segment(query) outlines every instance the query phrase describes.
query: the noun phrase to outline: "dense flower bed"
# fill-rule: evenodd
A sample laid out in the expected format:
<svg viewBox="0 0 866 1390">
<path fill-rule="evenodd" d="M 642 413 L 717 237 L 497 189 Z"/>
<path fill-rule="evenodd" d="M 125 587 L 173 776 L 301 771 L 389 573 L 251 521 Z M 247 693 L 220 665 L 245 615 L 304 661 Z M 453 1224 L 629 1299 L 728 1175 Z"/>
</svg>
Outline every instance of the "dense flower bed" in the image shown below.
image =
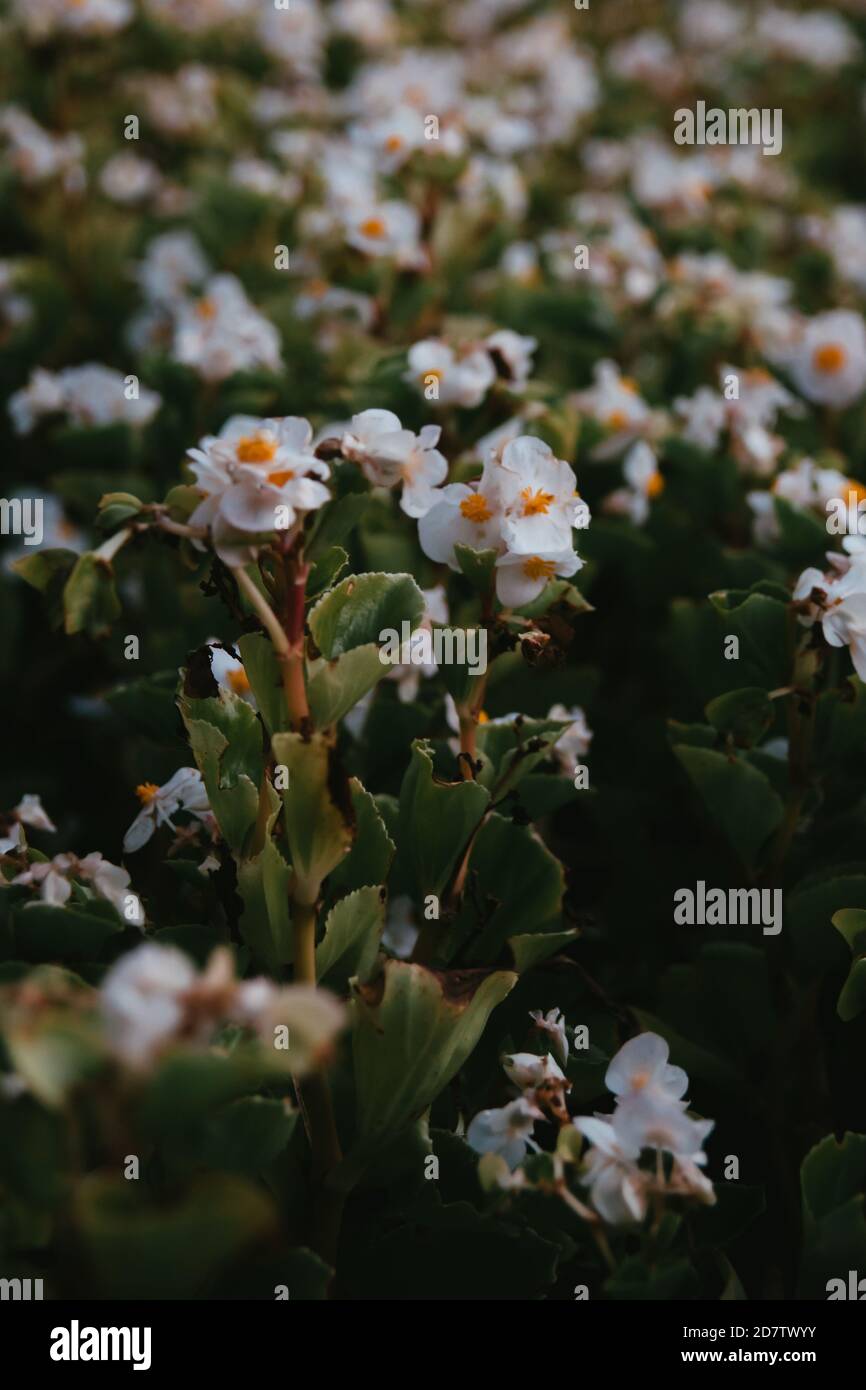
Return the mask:
<svg viewBox="0 0 866 1390">
<path fill-rule="evenodd" d="M 6 469 L 0 615 L 7 734 L 0 776 L 0 1271 L 66 1297 L 717 1299 L 821 1298 L 866 1262 L 866 975 L 866 391 L 865 10 L 858 2 L 818 9 L 700 0 L 668 5 L 468 0 L 11 0 L 2 13 L 0 356 Z"/>
</svg>

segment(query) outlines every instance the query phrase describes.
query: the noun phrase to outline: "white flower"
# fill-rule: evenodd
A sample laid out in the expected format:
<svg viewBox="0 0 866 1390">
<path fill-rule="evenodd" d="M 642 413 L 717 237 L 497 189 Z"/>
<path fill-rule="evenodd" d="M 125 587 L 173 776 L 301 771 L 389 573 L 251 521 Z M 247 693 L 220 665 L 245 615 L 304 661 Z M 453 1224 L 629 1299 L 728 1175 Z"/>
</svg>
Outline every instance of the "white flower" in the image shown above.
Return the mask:
<svg viewBox="0 0 866 1390">
<path fill-rule="evenodd" d="M 136 279 L 147 299 L 154 303 L 169 307 L 193 285 L 203 282 L 210 272 L 209 264 L 197 239 L 188 230 L 179 230 L 161 234 L 148 243 L 143 260 L 135 268 Z"/>
<path fill-rule="evenodd" d="M 188 957 L 178 949 L 145 943 L 120 958 L 107 973 L 100 989 L 100 1008 L 109 1045 L 129 1065 L 135 1067 L 147 1066 L 164 1046 L 179 1032 L 186 1011 L 186 996 L 195 984 L 196 971 Z"/>
<path fill-rule="evenodd" d="M 866 384 L 866 329 L 861 315 L 849 310 L 840 309 L 821 314 L 807 320 L 801 336 L 794 348 L 790 368 L 795 384 L 811 402 L 843 409 L 852 403 L 861 395 Z"/>
<path fill-rule="evenodd" d="M 688 1086 L 688 1075 L 680 1068 L 669 1064 L 669 1045 L 656 1033 L 644 1032 L 626 1042 L 610 1061 L 605 1077 L 605 1083 L 609 1090 L 622 1099 L 644 1093 L 670 1100 L 680 1100 Z"/>
<path fill-rule="evenodd" d="M 232 653 L 215 638 L 208 641 L 210 652 L 211 672 L 218 685 L 232 694 L 238 696 L 255 707 L 255 700 L 243 662 L 230 654 Z"/>
<path fill-rule="evenodd" d="M 650 513 L 650 502 L 660 495 L 664 487 L 664 480 L 658 469 L 655 454 L 645 441 L 639 440 L 631 447 L 624 460 L 623 471 L 627 485 L 608 495 L 603 501 L 603 509 L 611 514 L 628 516 L 635 525 L 644 525 Z"/>
<path fill-rule="evenodd" d="M 702 1150 L 703 1143 L 714 1126 L 712 1120 L 695 1120 L 687 1114 L 684 1105 L 665 1096 L 645 1090 L 638 1096 L 629 1096 L 618 1105 L 612 1123 L 621 1142 L 638 1150 L 650 1148 L 664 1151 L 693 1164 L 706 1164 L 706 1158 Z"/>
<path fill-rule="evenodd" d="M 577 1117 L 572 1123 L 590 1142 L 592 1146 L 583 1158 L 584 1179 L 590 1190 L 590 1199 L 594 1208 L 605 1221 L 613 1225 L 628 1224 L 642 1221 L 646 1213 L 648 1180 L 637 1164 L 640 1153 L 639 1147 L 625 1141 L 611 1122 L 603 1117 Z"/>
<path fill-rule="evenodd" d="M 389 899 L 385 927 L 382 934 L 382 944 L 395 956 L 401 959 L 406 959 L 411 956 L 419 934 L 419 929 L 415 921 L 414 906 L 411 898 L 406 895 Z"/>
<path fill-rule="evenodd" d="M 372 485 L 390 488 L 402 483 L 401 508 L 409 517 L 420 518 L 427 513 L 439 496 L 435 489 L 447 478 L 448 466 L 444 456 L 435 448 L 441 433 L 439 426 L 424 426 L 418 435 L 403 427 L 398 417 L 391 410 L 369 409 L 352 417 L 349 429 L 343 433 L 340 445 L 343 456 L 358 463 Z"/>
<path fill-rule="evenodd" d="M 114 33 L 125 27 L 133 19 L 134 10 L 129 0 L 74 0 L 74 4 L 66 0 L 15 0 L 14 9 L 15 18 L 22 24 L 28 37 L 37 42 L 43 41 L 59 31 L 86 36 L 102 36 Z"/>
<path fill-rule="evenodd" d="M 248 562 L 251 536 L 291 528 L 299 518 L 330 500 L 330 492 L 322 480 L 329 478 L 329 466 L 317 458 L 312 449 L 312 429 L 308 421 L 296 416 L 270 420 L 247 416 L 232 416 L 223 426 L 218 436 L 206 436 L 199 445 L 189 450 L 190 466 L 204 499 L 190 516 L 190 525 L 209 527 L 216 552 L 231 566 Z"/>
<path fill-rule="evenodd" d="M 183 303 L 178 310 L 174 332 L 173 351 L 177 360 L 196 369 L 206 381 L 220 381 L 237 372 L 261 366 L 278 372 L 282 365 L 279 336 L 276 329 L 250 302 L 239 280 L 234 275 L 220 274 L 208 281 L 201 298 Z"/>
<path fill-rule="evenodd" d="M 823 635 L 828 644 L 834 647 L 848 646 L 855 670 L 861 680 L 866 680 L 866 552 L 861 551 L 854 554 L 846 572 L 825 574 L 815 568 L 808 568 L 800 576 L 794 589 L 794 599 L 804 604 L 806 610 L 800 617 L 800 622 L 809 627 L 816 621 L 821 621 Z"/>
<path fill-rule="evenodd" d="M 433 338 L 419 341 L 408 350 L 408 368 L 403 379 L 425 392 L 435 384 L 437 394 L 432 398 L 443 405 L 455 404 L 469 409 L 479 405 L 496 379 L 496 370 L 490 355 L 480 347 L 475 346 L 459 355 L 442 340 Z"/>
<path fill-rule="evenodd" d="M 242 1020 L 254 1027 L 263 1045 L 274 1050 L 274 1060 L 286 1062 L 294 1076 L 302 1076 L 330 1060 L 336 1035 L 345 1026 L 345 1008 L 329 991 L 310 985 L 295 984 L 275 989 L 268 980 L 241 983 L 238 991 Z M 277 1037 L 285 1031 L 288 1035 L 288 1048 L 277 1048 Z"/>
<path fill-rule="evenodd" d="M 37 184 L 59 176 L 65 190 L 71 193 L 80 193 L 87 182 L 82 163 L 85 148 L 83 140 L 76 134 L 53 136 L 20 107 L 10 105 L 0 109 L 0 133 L 6 136 L 11 146 L 7 156 L 12 169 L 26 184 Z"/>
<path fill-rule="evenodd" d="M 755 516 L 755 522 L 753 531 L 755 542 L 760 545 L 769 544 L 778 539 L 779 529 L 774 501 L 778 497 L 796 507 L 813 511 L 824 521 L 826 517 L 826 505 L 829 500 L 839 498 L 846 499 L 851 490 L 860 498 L 862 490 L 860 485 L 849 479 L 836 469 L 818 467 L 811 459 L 803 458 L 795 465 L 778 474 L 769 490 L 748 492 L 746 499 Z"/>
<path fill-rule="evenodd" d="M 139 202 L 157 192 L 162 181 L 161 173 L 155 164 L 134 154 L 123 152 L 115 155 L 108 160 L 100 172 L 99 183 L 102 190 L 113 201 L 123 204 Z"/>
<path fill-rule="evenodd" d="M 502 375 L 506 376 L 514 390 L 524 387 L 532 369 L 532 356 L 538 344 L 534 337 L 520 335 L 511 330 L 504 329 L 494 332 L 485 339 L 483 345 Z"/>
<path fill-rule="evenodd" d="M 42 416 L 58 413 L 66 413 L 71 423 L 84 427 L 99 426 L 120 422 L 136 426 L 147 425 L 162 405 L 161 395 L 138 384 L 136 396 L 128 397 L 128 380 L 117 371 L 99 364 L 90 363 L 63 369 L 55 375 L 39 367 L 34 370 L 27 386 L 11 396 L 8 405 L 16 433 L 29 434 Z"/>
<path fill-rule="evenodd" d="M 40 797 L 34 794 L 25 794 L 11 813 L 19 823 L 41 831 L 56 832 L 56 827 L 43 808 Z"/>
<path fill-rule="evenodd" d="M 125 920 L 141 925 L 143 918 L 141 905 L 129 889 L 130 877 L 126 870 L 109 862 L 99 852 L 94 852 L 81 859 L 69 853 L 55 855 L 52 860 L 32 863 L 27 870 L 15 877 L 12 883 L 37 888 L 42 901 L 51 906 L 62 906 L 69 900 L 72 890 L 72 880 L 77 877 L 90 883 L 98 895 L 106 899 Z M 132 917 L 127 909 L 131 898 L 135 898 L 136 913 Z"/>
<path fill-rule="evenodd" d="M 569 1045 L 564 1016 L 559 1008 L 553 1008 L 546 1015 L 539 1010 L 530 1011 L 530 1016 L 533 1020 L 535 1028 L 549 1034 L 554 1052 L 559 1062 L 563 1067 L 567 1064 L 569 1053 Z"/>
<path fill-rule="evenodd" d="M 553 753 L 562 770 L 570 776 L 574 776 L 578 766 L 580 758 L 588 753 L 593 734 L 588 725 L 584 711 L 579 707 L 567 708 L 564 704 L 556 703 L 549 710 L 547 719 L 570 720 L 569 725 L 558 738 L 553 746 Z"/>
<path fill-rule="evenodd" d="M 570 547 L 575 501 L 578 497 L 575 475 L 569 464 L 556 458 L 549 446 L 537 437 L 521 436 L 506 443 L 501 454 L 501 465 L 496 474 L 496 485 L 503 511 L 502 536 L 509 550 L 518 556 L 563 550 Z"/>
<path fill-rule="evenodd" d="M 465 545 L 477 550 L 501 549 L 499 504 L 494 464 L 488 461 L 479 481 L 473 485 L 461 483 L 448 484 L 440 489 L 435 503 L 419 522 L 419 542 L 426 556 L 438 563 L 447 563 L 453 570 L 460 570 L 455 555 L 455 544 Z"/>
<path fill-rule="evenodd" d="M 374 258 L 385 257 L 395 260 L 399 267 L 421 269 L 427 266 L 427 256 L 420 244 L 420 219 L 417 210 L 407 203 L 391 199 L 368 209 L 355 205 L 346 213 L 346 239 L 348 244 Z"/>
<path fill-rule="evenodd" d="M 518 1053 L 501 1057 L 501 1063 L 508 1078 L 521 1090 L 533 1090 L 550 1081 L 559 1082 L 566 1080 L 553 1055 L 540 1056 L 530 1053 Z"/>
<path fill-rule="evenodd" d="M 533 1104 L 522 1097 L 501 1108 L 484 1110 L 475 1115 L 467 1130 L 466 1139 L 471 1148 L 479 1154 L 492 1153 L 499 1154 L 513 1171 L 524 1159 L 528 1148 L 532 1146 L 531 1135 L 536 1120 L 543 1118 L 543 1113 Z"/>
<path fill-rule="evenodd" d="M 509 608 L 518 608 L 530 603 L 541 594 L 549 581 L 555 577 L 570 578 L 582 567 L 583 562 L 569 546 L 560 550 L 543 552 L 536 554 L 516 554 L 509 552 L 496 559 L 496 593 L 500 603 Z"/>
<path fill-rule="evenodd" d="M 142 804 L 142 809 L 125 834 L 123 845 L 125 853 L 133 853 L 149 841 L 159 826 L 166 824 L 175 829 L 171 817 L 183 809 L 200 821 L 207 822 L 210 812 L 207 794 L 199 770 L 192 768 L 181 768 L 161 787 L 151 783 L 144 783 L 136 788 L 136 794 Z"/>
<path fill-rule="evenodd" d="M 634 382 L 629 378 L 622 377 L 616 364 L 604 359 L 594 367 L 594 386 L 576 394 L 575 400 L 578 407 L 600 422 L 610 433 L 610 438 L 594 452 L 597 457 L 609 456 L 640 434 L 650 423 L 651 411 L 640 395 Z"/>
</svg>

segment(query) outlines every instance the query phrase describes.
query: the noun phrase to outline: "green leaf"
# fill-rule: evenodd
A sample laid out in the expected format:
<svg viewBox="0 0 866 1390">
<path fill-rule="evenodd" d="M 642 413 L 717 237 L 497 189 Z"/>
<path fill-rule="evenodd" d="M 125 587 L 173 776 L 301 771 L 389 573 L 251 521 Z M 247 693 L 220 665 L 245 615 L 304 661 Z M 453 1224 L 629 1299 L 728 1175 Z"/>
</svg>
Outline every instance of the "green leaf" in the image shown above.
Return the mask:
<svg viewBox="0 0 866 1390">
<path fill-rule="evenodd" d="M 389 835 L 377 803 L 356 778 L 350 778 L 349 785 L 356 823 L 355 839 L 350 851 L 331 873 L 328 886 L 332 892 L 345 893 L 360 887 L 378 885 L 386 882 L 395 852 L 395 844 Z"/>
<path fill-rule="evenodd" d="M 440 895 L 446 886 L 461 854 L 488 807 L 490 797 L 487 790 L 475 781 L 445 782 L 434 776 L 430 743 L 417 740 L 412 743 L 411 761 L 403 779 L 400 795 L 400 827 L 398 850 L 402 865 L 412 874 L 419 896 Z"/>
<path fill-rule="evenodd" d="M 384 629 L 394 629 L 401 635 L 401 623 L 408 622 L 412 630 L 424 613 L 424 597 L 410 574 L 369 573 L 350 576 L 323 596 L 310 612 L 308 621 L 313 638 L 320 651 L 329 661 L 365 644 L 378 642 Z"/>
<path fill-rule="evenodd" d="M 128 1182 L 121 1176 L 93 1173 L 83 1178 L 76 1189 L 73 1222 L 81 1258 L 87 1269 L 96 1297 L 118 1299 L 185 1299 L 203 1296 L 227 1263 L 249 1247 L 277 1234 L 276 1210 L 262 1189 L 236 1176 L 214 1173 L 201 1175 L 185 1190 L 156 1200 L 142 1182 Z"/>
<path fill-rule="evenodd" d="M 16 908 L 12 916 L 16 956 L 23 960 L 36 963 L 60 961 L 71 964 L 99 960 L 105 947 L 112 937 L 124 930 L 124 923 L 114 910 L 104 916 L 95 912 L 81 911 L 71 907 L 52 906 L 36 901 Z"/>
<path fill-rule="evenodd" d="M 224 838 L 234 854 L 240 857 L 257 818 L 260 786 L 263 775 L 262 734 L 260 723 L 248 702 L 228 691 L 221 689 L 219 696 L 200 699 L 181 696 L 178 702 L 189 736 L 192 749 L 207 790 L 210 804 Z"/>
<path fill-rule="evenodd" d="M 348 564 L 350 558 L 342 547 L 334 545 L 325 550 L 311 566 L 307 577 L 306 592 L 308 598 L 314 598 L 331 587 Z"/>
<path fill-rule="evenodd" d="M 360 1151 L 366 1157 L 417 1119 L 463 1065 L 476 1044 L 493 1009 L 506 997 L 518 978 L 508 971 L 433 972 L 417 964 L 387 959 L 378 978 L 368 984 L 354 984 L 351 1003 L 353 1056 L 356 1094 L 356 1114 Z"/>
<path fill-rule="evenodd" d="M 741 591 L 724 591 L 711 594 L 710 599 L 718 614 L 722 636 L 735 635 L 740 639 L 739 672 L 747 677 L 749 685 L 761 685 L 770 691 L 787 684 L 790 664 L 788 649 L 788 604 L 790 597 L 786 591 L 770 586 L 771 593 L 763 592 L 761 586 L 754 586 L 753 591 L 745 594 Z"/>
<path fill-rule="evenodd" d="M 477 550 L 467 545 L 458 543 L 454 546 L 455 557 L 462 572 L 479 594 L 486 595 L 492 591 L 494 581 L 497 553 L 495 549 Z"/>
<path fill-rule="evenodd" d="M 722 829 L 733 848 L 748 868 L 753 868 L 760 850 L 782 819 L 783 803 L 765 776 L 743 758 L 707 749 L 677 745 L 674 752 L 690 778 L 710 815 Z"/>
<path fill-rule="evenodd" d="M 254 1177 L 269 1165 L 288 1144 L 298 1119 L 298 1112 L 288 1107 L 284 1101 L 249 1095 L 234 1101 L 216 1112 L 209 1121 L 203 1156 L 204 1162 L 215 1168 Z"/>
<path fill-rule="evenodd" d="M 94 552 L 87 552 L 79 557 L 65 585 L 63 596 L 65 619 L 64 625 L 67 635 L 82 633 L 94 638 L 107 636 L 122 610 L 116 591 L 113 567 Z"/>
<path fill-rule="evenodd" d="M 356 705 L 360 699 L 370 691 L 386 673 L 388 668 L 380 659 L 379 649 L 374 642 L 354 648 L 337 659 L 329 661 L 324 658 L 310 663 L 308 667 L 308 697 L 311 714 L 317 727 L 323 728 L 334 724 Z"/>
<path fill-rule="evenodd" d="M 289 901 L 289 887 L 291 870 L 273 840 L 269 830 L 262 850 L 257 856 L 245 859 L 237 866 L 237 889 L 245 906 L 239 923 L 241 937 L 272 975 L 279 976 L 281 965 L 291 962 L 293 954 Z"/>
<path fill-rule="evenodd" d="M 483 762 L 479 780 L 495 794 L 497 801 L 511 790 L 545 758 L 564 730 L 570 726 L 567 720 L 534 719 L 518 716 L 510 723 L 492 722 L 479 726 L 476 743 Z"/>
<path fill-rule="evenodd" d="M 860 1275 L 866 1266 L 866 1225 L 864 1221 L 863 1192 L 866 1185 L 866 1136 L 847 1132 L 840 1143 L 830 1134 L 806 1155 L 801 1168 L 801 1185 L 803 1208 L 803 1245 L 797 1295 L 801 1298 L 827 1298 L 829 1280 L 842 1278 L 847 1285 L 848 1271 L 854 1269 Z"/>
<path fill-rule="evenodd" d="M 759 742 L 774 721 L 773 705 L 764 689 L 757 687 L 749 687 L 724 694 L 712 700 L 707 704 L 705 712 L 710 723 L 722 733 L 730 735 L 738 746 L 750 747 Z"/>
<path fill-rule="evenodd" d="M 11 568 L 32 587 L 45 594 L 51 584 L 59 578 L 66 579 L 77 563 L 79 557 L 76 552 L 61 548 L 39 550 L 35 553 L 25 555 L 12 563 Z"/>
<path fill-rule="evenodd" d="M 572 943 L 579 935 L 577 928 L 560 932 L 538 932 L 520 935 L 514 935 L 508 938 L 508 945 L 513 955 L 515 971 L 521 975 L 537 964 L 553 955 L 562 948 Z"/>
<path fill-rule="evenodd" d="M 471 904 L 479 903 L 485 919 L 474 926 L 470 957 L 475 964 L 496 960 L 506 940 L 513 935 L 541 934 L 560 927 L 562 898 L 565 885 L 562 865 L 531 828 L 515 824 L 495 813 L 490 816 L 477 837 L 469 861 L 469 878 L 473 889 L 466 895 Z M 528 948 L 522 947 L 524 960 Z"/>
<path fill-rule="evenodd" d="M 339 994 L 345 993 L 351 978 L 356 975 L 362 982 L 370 973 L 377 957 L 384 923 L 385 903 L 383 889 L 376 887 L 363 887 L 341 899 L 331 910 L 326 920 L 324 937 L 316 949 L 316 972 L 319 983 Z"/>
<path fill-rule="evenodd" d="M 295 897 L 301 904 L 313 904 L 317 900 L 323 879 L 339 864 L 350 848 L 354 837 L 354 814 L 347 780 L 338 762 L 334 748 L 320 733 L 306 739 L 299 733 L 280 733 L 273 737 L 273 753 L 275 762 L 288 768 L 288 786 L 283 792 L 285 824 L 295 878 Z"/>
<path fill-rule="evenodd" d="M 269 732 L 275 733 L 289 724 L 279 663 L 270 640 L 261 633 L 248 633 L 236 642 L 251 689 L 264 722 Z"/>
</svg>

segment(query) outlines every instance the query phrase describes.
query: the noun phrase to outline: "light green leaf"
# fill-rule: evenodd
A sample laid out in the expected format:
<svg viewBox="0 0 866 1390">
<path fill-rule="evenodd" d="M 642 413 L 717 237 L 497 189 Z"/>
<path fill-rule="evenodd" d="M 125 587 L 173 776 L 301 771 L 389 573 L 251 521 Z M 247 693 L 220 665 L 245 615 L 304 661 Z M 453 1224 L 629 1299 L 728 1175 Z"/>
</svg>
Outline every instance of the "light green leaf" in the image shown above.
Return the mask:
<svg viewBox="0 0 866 1390">
<path fill-rule="evenodd" d="M 399 634 L 404 621 L 414 628 L 424 612 L 424 597 L 410 574 L 367 573 L 348 577 L 322 597 L 309 613 L 309 629 L 318 648 L 327 659 L 331 660 L 359 646 L 379 641 L 381 631 L 394 628 Z"/>
<path fill-rule="evenodd" d="M 275 763 L 288 768 L 288 786 L 283 792 L 285 823 L 295 877 L 295 896 L 299 902 L 310 905 L 316 902 L 323 880 L 341 861 L 350 848 L 354 837 L 354 814 L 347 780 L 338 762 L 332 745 L 322 734 L 315 734 L 306 739 L 299 733 L 280 733 L 273 737 L 273 752 Z"/>
<path fill-rule="evenodd" d="M 316 949 L 316 970 L 318 982 L 337 993 L 344 993 L 351 978 L 356 975 L 362 982 L 371 971 L 378 953 L 384 922 L 385 905 L 384 890 L 378 887 L 363 887 L 344 897 L 332 908 L 326 920 L 324 937 Z"/>
</svg>

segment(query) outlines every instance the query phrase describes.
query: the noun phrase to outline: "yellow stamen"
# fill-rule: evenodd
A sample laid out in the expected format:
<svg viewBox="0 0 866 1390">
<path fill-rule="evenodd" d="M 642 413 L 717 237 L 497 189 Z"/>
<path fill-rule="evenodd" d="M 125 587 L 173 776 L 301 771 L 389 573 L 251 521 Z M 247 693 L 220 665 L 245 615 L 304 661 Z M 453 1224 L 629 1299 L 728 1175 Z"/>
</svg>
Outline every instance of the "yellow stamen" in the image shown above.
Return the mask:
<svg viewBox="0 0 866 1390">
<path fill-rule="evenodd" d="M 611 412 L 607 417 L 605 422 L 610 429 L 618 431 L 627 427 L 628 423 L 628 417 L 625 411 L 617 409 Z"/>
<path fill-rule="evenodd" d="M 657 497 L 663 492 L 665 485 L 665 480 L 659 471 L 655 471 L 648 480 L 646 486 L 646 494 L 651 500 Z"/>
<path fill-rule="evenodd" d="M 215 317 L 217 311 L 215 303 L 210 299 L 206 297 L 198 301 L 196 307 L 196 311 L 199 316 L 205 319 L 210 319 Z"/>
<path fill-rule="evenodd" d="M 236 445 L 236 455 L 239 462 L 257 464 L 270 462 L 274 457 L 277 451 L 276 441 L 263 434 L 256 434 L 240 438 Z"/>
<path fill-rule="evenodd" d="M 845 350 L 840 344 L 828 343 L 820 346 L 813 352 L 813 364 L 816 370 L 822 373 L 833 375 L 840 371 L 845 364 L 847 355 Z"/>
<path fill-rule="evenodd" d="M 401 136 L 395 133 L 389 136 L 385 142 L 385 148 L 388 153 L 397 153 L 403 146 L 403 140 Z"/>
<path fill-rule="evenodd" d="M 242 666 L 229 671 L 226 678 L 230 688 L 236 695 L 242 695 L 249 692 L 251 688 L 250 683 L 245 670 Z"/>
<path fill-rule="evenodd" d="M 521 568 L 524 575 L 531 580 L 536 580 L 542 578 L 551 578 L 555 572 L 555 561 L 547 560 L 537 556 L 529 556 L 523 563 Z"/>
<path fill-rule="evenodd" d="M 135 793 L 143 806 L 149 806 L 158 793 L 160 789 L 157 784 L 146 782 L 135 787 Z"/>
<path fill-rule="evenodd" d="M 462 500 L 460 504 L 460 510 L 463 517 L 479 525 L 489 521 L 493 514 L 484 495 L 480 493 L 474 493 Z"/>
<path fill-rule="evenodd" d="M 289 468 L 284 470 L 279 470 L 268 475 L 268 482 L 275 486 L 280 487 L 295 476 L 294 471 Z"/>
<path fill-rule="evenodd" d="M 360 225 L 359 229 L 362 235 L 374 239 L 378 239 L 384 237 L 386 232 L 386 226 L 384 221 L 379 217 L 374 216 L 364 220 Z"/>
<path fill-rule="evenodd" d="M 534 492 L 527 486 L 520 494 L 523 501 L 523 516 L 529 516 L 547 513 L 550 505 L 554 500 L 554 495 L 539 489 Z"/>
</svg>

